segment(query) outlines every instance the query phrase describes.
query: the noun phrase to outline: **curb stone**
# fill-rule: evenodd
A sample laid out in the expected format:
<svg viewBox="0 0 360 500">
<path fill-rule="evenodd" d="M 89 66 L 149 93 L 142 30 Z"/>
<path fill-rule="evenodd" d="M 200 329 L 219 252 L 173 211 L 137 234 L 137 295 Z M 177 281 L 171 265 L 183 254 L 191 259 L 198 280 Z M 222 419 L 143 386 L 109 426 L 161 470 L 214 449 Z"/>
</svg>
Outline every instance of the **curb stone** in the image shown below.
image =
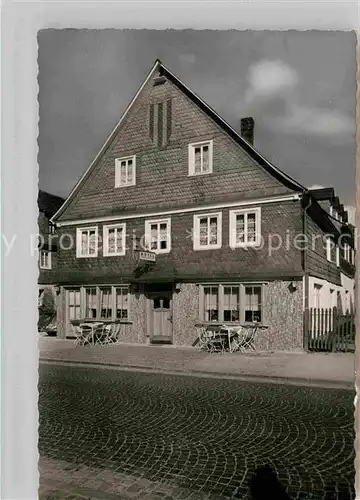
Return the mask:
<svg viewBox="0 0 360 500">
<path fill-rule="evenodd" d="M 195 376 L 214 378 L 223 378 L 241 380 L 249 382 L 257 382 L 292 385 L 328 388 L 335 388 L 355 391 L 355 377 L 354 382 L 314 379 L 283 377 L 279 377 L 268 375 L 254 375 L 243 373 L 242 374 L 222 372 L 211 372 L 196 370 L 189 370 L 185 371 L 178 369 L 171 370 L 154 367 L 147 367 L 135 365 L 120 365 L 112 363 L 85 361 L 72 361 L 61 359 L 48 358 L 41 356 L 39 362 L 45 364 L 55 364 L 72 366 L 77 367 L 90 367 L 108 369 L 116 369 L 120 371 L 130 371 L 147 372 L 172 375 Z"/>
</svg>

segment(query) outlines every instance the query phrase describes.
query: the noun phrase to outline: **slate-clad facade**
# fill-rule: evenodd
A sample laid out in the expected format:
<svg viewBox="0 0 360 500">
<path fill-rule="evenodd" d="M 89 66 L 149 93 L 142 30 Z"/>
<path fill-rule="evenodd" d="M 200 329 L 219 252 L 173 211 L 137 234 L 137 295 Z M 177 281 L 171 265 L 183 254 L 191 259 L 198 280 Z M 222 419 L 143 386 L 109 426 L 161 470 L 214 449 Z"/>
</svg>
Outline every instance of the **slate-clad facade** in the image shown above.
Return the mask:
<svg viewBox="0 0 360 500">
<path fill-rule="evenodd" d="M 326 247 L 315 247 L 310 251 L 294 243 L 298 234 L 331 234 L 336 242 L 340 232 L 314 195 L 273 166 L 252 147 L 248 119 L 245 140 L 167 69 L 157 61 L 131 104 L 100 152 L 53 219 L 58 233 L 57 269 L 51 279 L 60 287 L 58 318 L 58 337 L 71 335 L 72 321 L 90 318 L 121 322 L 121 339 L 130 342 L 168 342 L 180 345 L 192 345 L 196 339 L 196 324 L 211 322 L 242 324 L 256 319 L 268 327 L 259 341 L 264 349 L 303 349 L 303 310 L 310 295 L 307 276 L 317 268 L 324 279 L 341 287 L 340 268 L 335 262 L 329 262 Z M 156 255 L 156 263 L 139 260 L 139 250 L 147 249 Z"/>
</svg>

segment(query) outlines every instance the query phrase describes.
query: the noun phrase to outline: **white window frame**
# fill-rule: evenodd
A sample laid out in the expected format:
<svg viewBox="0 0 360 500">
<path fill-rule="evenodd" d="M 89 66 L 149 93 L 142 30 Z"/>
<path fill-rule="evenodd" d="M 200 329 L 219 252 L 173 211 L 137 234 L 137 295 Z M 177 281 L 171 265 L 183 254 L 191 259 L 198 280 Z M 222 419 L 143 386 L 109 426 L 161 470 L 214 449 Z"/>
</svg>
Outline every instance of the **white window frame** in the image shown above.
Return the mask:
<svg viewBox="0 0 360 500">
<path fill-rule="evenodd" d="M 136 184 L 136 155 L 132 155 L 134 156 L 130 156 L 118 158 L 115 159 L 115 188 L 120 188 L 137 185 Z M 133 171 L 133 178 L 131 183 L 126 180 L 126 183 L 122 184 L 120 183 L 121 175 L 121 162 L 125 161 L 127 162 L 132 159 Z"/>
<path fill-rule="evenodd" d="M 322 297 L 322 293 L 321 292 L 323 289 L 323 285 L 316 283 L 315 282 L 313 286 L 314 294 L 314 306 L 316 309 L 320 309 L 322 301 L 321 302 Z"/>
<path fill-rule="evenodd" d="M 210 323 L 229 324 L 247 324 L 252 322 L 245 322 L 246 300 L 246 288 L 259 287 L 260 289 L 260 305 L 261 323 L 264 323 L 264 282 L 256 283 L 251 282 L 247 283 L 238 283 L 231 282 L 227 283 L 202 283 L 199 287 L 199 322 L 206 324 Z M 239 317 L 239 321 L 228 321 L 224 320 L 224 289 L 228 287 L 239 288 L 239 300 L 238 305 Z M 217 288 L 218 292 L 217 298 L 218 314 L 218 321 L 208 321 L 204 319 L 205 303 L 205 296 L 204 289 L 206 288 Z"/>
<path fill-rule="evenodd" d="M 207 140 L 194 143 L 190 143 L 188 146 L 188 175 L 190 176 L 207 175 L 213 173 L 213 139 Z M 209 171 L 203 172 L 199 172 L 195 173 L 195 147 L 207 146 L 205 145 L 209 146 Z"/>
<path fill-rule="evenodd" d="M 44 269 L 51 270 L 51 251 L 49 250 L 45 250 L 41 249 L 39 253 L 39 261 L 40 269 Z M 42 256 L 46 253 L 47 253 L 48 261 L 48 265 L 44 265 L 42 262 Z"/>
<path fill-rule="evenodd" d="M 331 256 L 332 245 L 334 244 L 331 238 L 329 237 L 327 237 L 326 240 L 326 257 L 329 262 L 333 262 Z"/>
<path fill-rule="evenodd" d="M 77 228 L 76 233 L 76 254 L 77 258 L 90 258 L 97 257 L 98 255 L 98 227 L 96 226 L 91 226 L 93 227 L 89 227 Z M 94 254 L 90 254 L 88 253 L 84 255 L 81 253 L 81 237 L 83 232 L 85 232 L 86 231 L 95 231 L 95 252 Z"/>
<path fill-rule="evenodd" d="M 171 218 L 163 218 L 161 219 L 149 219 L 145 221 L 145 238 L 146 246 L 149 252 L 152 252 L 156 254 L 163 254 L 171 252 Z M 155 224 L 159 225 L 166 223 L 167 227 L 167 232 L 166 230 L 167 238 L 167 248 L 163 249 L 159 248 L 160 242 L 160 229 L 158 226 L 158 237 L 157 241 L 158 247 L 157 249 L 151 249 L 151 224 Z"/>
<path fill-rule="evenodd" d="M 122 223 L 118 224 L 104 225 L 103 228 L 103 256 L 109 257 L 116 256 L 124 256 L 126 252 L 126 223 Z M 118 229 L 122 230 L 123 238 L 122 247 L 120 251 L 114 252 L 109 252 L 109 229 L 114 229 L 118 230 Z"/>
<path fill-rule="evenodd" d="M 336 246 L 336 264 L 338 268 L 340 265 L 340 250 L 338 246 Z"/>
<path fill-rule="evenodd" d="M 197 251 L 200 250 L 205 250 L 220 249 L 222 246 L 222 212 L 214 212 L 212 213 L 194 214 L 193 219 L 193 249 Z M 209 218 L 211 217 L 217 217 L 218 221 L 217 232 L 217 239 L 218 243 L 214 244 L 200 245 L 200 218 Z"/>
<path fill-rule="evenodd" d="M 255 208 L 229 210 L 229 244 L 230 248 L 251 247 L 255 247 L 261 245 L 261 210 L 260 206 Z M 236 242 L 236 215 L 244 215 L 244 222 L 245 242 Z M 256 232 L 255 241 L 247 241 L 248 236 L 247 231 L 247 218 L 248 214 L 255 214 L 255 228 Z"/>
<path fill-rule="evenodd" d="M 129 284 L 112 285 L 108 284 L 102 285 L 93 285 L 70 288 L 66 289 L 67 293 L 67 314 L 69 318 L 69 292 L 79 291 L 80 301 L 80 313 L 79 311 L 80 318 L 74 318 L 69 321 L 91 319 L 86 316 L 86 289 L 95 289 L 96 307 L 97 314 L 95 318 L 90 318 L 93 320 L 99 320 L 113 322 L 132 322 L 131 317 L 131 312 L 132 296 L 131 289 Z M 127 289 L 127 311 L 128 311 L 126 319 L 116 318 L 116 289 Z M 111 288 L 111 304 L 112 314 L 111 318 L 101 318 L 101 311 L 102 307 L 100 290 L 106 288 Z"/>
</svg>

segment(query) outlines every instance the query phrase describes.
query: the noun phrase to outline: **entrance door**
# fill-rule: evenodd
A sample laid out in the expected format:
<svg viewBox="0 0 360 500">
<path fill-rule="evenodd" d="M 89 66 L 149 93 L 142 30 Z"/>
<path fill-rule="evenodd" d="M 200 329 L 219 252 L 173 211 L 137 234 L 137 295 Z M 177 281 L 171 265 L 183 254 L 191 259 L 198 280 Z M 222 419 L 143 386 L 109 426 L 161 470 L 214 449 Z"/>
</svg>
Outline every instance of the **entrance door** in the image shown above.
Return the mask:
<svg viewBox="0 0 360 500">
<path fill-rule="evenodd" d="M 152 331 L 151 341 L 154 343 L 172 343 L 172 318 L 171 297 L 171 293 L 167 292 L 157 294 L 157 295 L 152 298 L 152 314 L 153 318 L 152 325 L 153 326 Z"/>
</svg>

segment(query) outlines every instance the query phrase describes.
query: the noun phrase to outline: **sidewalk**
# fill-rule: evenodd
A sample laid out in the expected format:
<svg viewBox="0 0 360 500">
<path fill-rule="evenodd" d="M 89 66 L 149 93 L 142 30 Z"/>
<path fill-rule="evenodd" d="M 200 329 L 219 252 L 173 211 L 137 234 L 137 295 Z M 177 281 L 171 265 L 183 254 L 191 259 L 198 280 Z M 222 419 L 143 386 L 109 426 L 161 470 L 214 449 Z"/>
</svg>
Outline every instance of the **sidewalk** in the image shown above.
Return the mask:
<svg viewBox="0 0 360 500">
<path fill-rule="evenodd" d="M 63 340 L 51 337 L 41 337 L 39 341 L 40 361 L 107 366 L 122 369 L 140 370 L 195 375 L 238 378 L 248 380 L 323 386 L 354 389 L 355 379 L 355 356 L 351 353 L 316 353 L 290 352 L 272 353 L 265 352 L 245 355 L 240 353 L 210 354 L 199 351 L 192 347 L 156 346 L 125 344 L 109 346 L 75 347 L 73 340 Z"/>
<path fill-rule="evenodd" d="M 150 481 L 143 477 L 127 474 L 106 469 L 98 469 L 82 465 L 70 464 L 62 460 L 57 460 L 47 457 L 40 457 L 39 462 L 40 477 L 39 500 L 148 500 L 186 499 L 207 500 L 226 500 L 226 498 L 204 493 L 192 491 L 165 479 L 161 482 Z"/>
</svg>

